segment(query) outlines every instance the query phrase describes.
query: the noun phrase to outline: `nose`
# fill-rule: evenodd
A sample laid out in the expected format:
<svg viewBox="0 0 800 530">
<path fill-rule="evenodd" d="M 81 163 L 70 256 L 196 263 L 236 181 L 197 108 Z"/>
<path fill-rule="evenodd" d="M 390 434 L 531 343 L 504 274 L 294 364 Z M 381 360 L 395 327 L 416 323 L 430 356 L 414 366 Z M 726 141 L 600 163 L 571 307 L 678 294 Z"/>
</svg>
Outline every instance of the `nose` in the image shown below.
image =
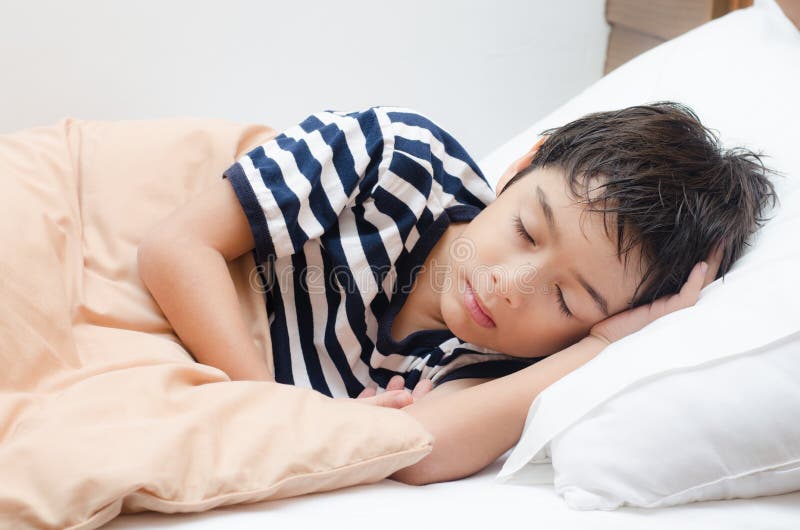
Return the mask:
<svg viewBox="0 0 800 530">
<path fill-rule="evenodd" d="M 516 309 L 519 305 L 519 297 L 510 290 L 507 279 L 506 269 L 495 267 L 491 269 L 491 290 L 496 298 L 500 301 L 502 301 L 512 309 Z"/>
<path fill-rule="evenodd" d="M 537 275 L 538 270 L 535 265 L 528 261 L 526 262 L 507 267 L 492 267 L 490 275 L 491 285 L 494 296 L 507 305 L 512 309 L 516 309 L 520 308 L 526 298 L 537 291 L 534 279 Z"/>
</svg>

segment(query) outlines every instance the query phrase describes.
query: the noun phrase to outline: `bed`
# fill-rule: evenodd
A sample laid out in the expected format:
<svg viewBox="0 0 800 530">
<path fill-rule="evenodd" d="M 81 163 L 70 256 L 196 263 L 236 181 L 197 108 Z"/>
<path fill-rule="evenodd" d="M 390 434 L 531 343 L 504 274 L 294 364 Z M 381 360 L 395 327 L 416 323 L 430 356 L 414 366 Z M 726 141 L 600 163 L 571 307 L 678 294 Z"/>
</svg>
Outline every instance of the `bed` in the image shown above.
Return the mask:
<svg viewBox="0 0 800 530">
<path fill-rule="evenodd" d="M 322 525 L 335 528 L 376 526 L 399 527 L 414 524 L 430 527 L 470 523 L 476 526 L 499 526 L 505 528 L 529 528 L 533 525 L 545 528 L 688 528 L 709 529 L 797 528 L 800 523 L 800 492 L 747 499 L 702 502 L 657 509 L 623 508 L 608 512 L 571 510 L 554 492 L 552 486 L 552 467 L 541 465 L 524 468 L 518 484 L 501 482 L 496 477 L 508 457 L 507 453 L 490 467 L 471 477 L 453 482 L 413 488 L 387 479 L 373 485 L 355 487 L 297 498 L 243 506 L 227 507 L 208 513 L 168 517 L 152 514 L 119 517 L 108 528 L 240 528 L 274 524 L 304 528 Z M 704 98 L 690 86 L 676 82 L 661 91 L 653 82 L 628 85 L 623 95 L 612 95 L 634 77 L 652 76 L 656 79 L 666 79 L 681 60 L 692 62 L 686 55 L 693 47 L 717 41 L 718 49 L 734 49 L 733 43 L 723 42 L 736 36 L 748 43 L 747 25 L 763 23 L 760 11 L 774 6 L 757 4 L 755 8 L 732 14 L 665 45 L 657 55 L 644 55 L 589 89 L 569 103 L 484 159 L 481 165 L 489 178 L 498 175 L 509 161 L 524 150 L 530 137 L 543 129 L 596 106 L 613 106 L 619 100 L 620 105 L 639 96 L 651 100 L 676 93 L 688 100 L 702 102 Z M 611 35 L 608 70 L 614 69 L 632 56 L 642 52 L 643 40 L 628 50 L 620 50 L 620 43 L 631 41 L 614 33 L 644 30 L 621 27 L 610 19 L 614 28 Z M 701 91 L 735 99 L 737 92 L 734 87 L 723 93 L 713 82 Z M 662 28 L 662 39 L 686 32 L 687 20 L 679 21 L 676 28 Z M 611 17 L 618 21 L 637 20 L 627 15 L 618 2 L 612 10 Z M 399 518 L 395 514 L 399 505 L 410 508 L 412 515 Z M 796 172 L 800 169 L 792 160 L 781 160 Z M 720 3 L 714 2 L 715 16 L 722 15 Z M 727 8 L 747 7 L 732 2 Z M 766 16 L 780 16 L 773 8 Z"/>
<path fill-rule="evenodd" d="M 512 454 L 511 450 L 478 474 L 459 481 L 416 487 L 385 479 L 391 471 L 424 457 L 432 442 L 418 426 L 402 418 L 401 412 L 347 404 L 331 404 L 310 392 L 297 394 L 271 389 L 268 396 L 253 384 L 237 383 L 235 391 L 219 389 L 225 374 L 193 365 L 131 275 L 132 250 L 142 227 L 133 221 L 164 213 L 139 204 L 135 215 L 128 215 L 130 198 L 148 188 L 102 173 L 117 164 L 141 169 L 135 155 L 103 150 L 100 141 L 136 142 L 144 152 L 153 153 L 161 171 L 182 174 L 171 201 L 179 202 L 209 183 L 191 177 L 202 172 L 215 179 L 213 168 L 276 133 L 267 127 L 205 122 L 162 123 L 156 136 L 150 124 L 129 122 L 121 126 L 68 120 L 57 128 L 40 130 L 29 135 L 54 149 L 36 162 L 65 176 L 52 181 L 68 188 L 74 170 L 84 177 L 73 202 L 57 216 L 55 202 L 39 201 L 46 223 L 0 232 L 2 245 L 39 237 L 54 242 L 52 251 L 38 257 L 64 264 L 58 276 L 49 269 L 30 267 L 47 279 L 40 285 L 23 285 L 40 303 L 35 307 L 20 298 L 8 327 L 50 326 L 46 333 L 15 337 L 3 351 L 39 340 L 44 353 L 61 344 L 81 344 L 56 358 L 43 354 L 30 360 L 35 368 L 12 371 L 2 381 L 11 389 L 0 402 L 5 409 L 0 457 L 6 476 L 26 477 L 25 489 L 10 480 L 0 484 L 0 528 L 46 527 L 91 528 L 246 528 L 272 524 L 284 527 L 381 527 L 459 525 L 561 528 L 797 528 L 800 523 L 800 491 L 752 498 L 691 503 L 667 508 L 622 508 L 612 511 L 580 511 L 569 508 L 553 488 L 554 468 L 546 463 L 522 467 L 511 482 L 497 479 Z M 688 102 L 730 136 L 725 139 L 768 149 L 780 170 L 795 178 L 800 174 L 800 160 L 787 135 L 782 140 L 773 126 L 800 121 L 796 100 L 800 85 L 793 59 L 800 58 L 800 35 L 791 22 L 797 15 L 797 5 L 787 1 L 784 13 L 773 0 L 760 0 L 669 41 L 622 65 L 648 46 L 614 54 L 613 72 L 479 162 L 490 182 L 545 129 L 598 108 L 615 108 L 643 101 L 671 98 Z M 102 428 L 78 432 L 98 444 L 95 448 L 74 445 L 56 429 L 38 433 L 42 459 L 25 460 L 31 453 L 8 451 L 8 441 L 42 427 L 35 415 L 19 421 L 26 407 L 44 407 L 46 391 L 54 419 L 91 417 L 113 420 Z M 297 425 L 287 437 L 299 447 L 282 446 L 295 458 L 284 468 L 250 469 L 268 450 L 251 441 L 269 435 L 268 426 L 252 423 L 279 399 L 286 409 L 277 414 Z M 230 264 L 249 323 L 265 321 L 259 295 L 247 291 L 252 263 L 243 259 Z M 167 148 L 158 151 L 154 141 L 204 143 L 208 152 L 193 151 L 190 166 L 169 168 Z M 741 83 L 731 83 L 736 66 L 765 63 L 766 85 L 753 76 Z M 140 454 L 136 439 L 146 433 L 150 441 L 186 444 L 183 455 L 154 447 Z M 99 391 L 106 397 L 89 408 L 70 407 L 75 392 Z M 225 478 L 202 475 L 215 466 L 188 466 L 211 454 L 225 462 Z M 57 503 L 46 504 L 48 489 L 62 487 L 75 495 L 53 497 L 75 512 L 65 520 Z M 137 469 L 159 471 L 155 484 L 139 476 L 125 482 L 115 481 L 113 475 L 130 474 Z M 270 488 L 247 492 L 242 484 L 270 471 Z M 165 427 L 159 405 L 183 420 L 173 433 L 158 431 Z M 79 381 L 76 372 L 60 370 L 65 364 L 99 373 L 111 366 L 116 371 Z M 197 445 L 198 424 L 213 422 L 209 447 Z M 124 390 L 141 392 L 146 400 L 136 406 L 115 397 Z M 739 6 L 739 2 L 702 2 L 713 8 L 708 18 Z M 56 202 L 61 195 L 45 195 L 43 180 L 30 182 L 31 191 Z M 296 470 L 304 456 L 326 464 L 320 468 Z M 193 407 L 194 391 L 215 407 L 212 411 Z M 61 130 L 72 157 L 57 158 Z M 356 422 L 382 426 L 343 436 L 343 427 L 357 431 Z M 330 417 L 328 424 L 303 423 L 301 411 L 318 419 Z M 159 401 L 158 391 L 178 388 L 168 403 Z M 25 290 L 2 285 L 7 300 Z M 118 421 L 120 406 L 138 422 Z M 136 372 L 146 372 L 139 387 L 129 385 Z M 108 357 L 109 345 L 123 344 L 115 357 Z M 324 440 L 335 439 L 340 447 L 332 452 Z M 25 512 L 37 507 L 37 526 Z M 252 330 L 257 345 L 263 336 L 255 324 Z M 36 503 L 22 504 L 23 494 L 36 498 Z M 178 486 L 169 479 L 175 472 L 183 478 Z M 59 307 L 61 293 L 72 306 Z M 367 451 L 364 441 L 384 451 Z M 96 501 L 75 507 L 75 499 Z M 124 264 L 109 258 L 125 254 Z M 759 146 L 759 137 L 775 140 Z M 6 278 L 16 272 L 6 264 Z M 70 378 L 81 383 L 67 388 Z M 34 376 L 47 384 L 33 384 Z"/>
</svg>

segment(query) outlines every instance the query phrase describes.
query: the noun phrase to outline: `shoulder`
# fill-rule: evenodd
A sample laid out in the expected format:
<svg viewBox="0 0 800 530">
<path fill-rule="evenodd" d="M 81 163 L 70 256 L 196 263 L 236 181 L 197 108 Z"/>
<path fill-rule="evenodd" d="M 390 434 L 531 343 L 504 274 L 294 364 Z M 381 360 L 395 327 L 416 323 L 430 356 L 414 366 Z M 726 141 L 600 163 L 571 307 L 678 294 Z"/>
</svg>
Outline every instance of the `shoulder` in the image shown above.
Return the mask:
<svg viewBox="0 0 800 530">
<path fill-rule="evenodd" d="M 328 125 L 344 126 L 350 128 L 357 126 L 363 130 L 380 130 L 384 136 L 394 136 L 402 131 L 407 132 L 413 128 L 417 129 L 421 133 L 426 133 L 432 136 L 450 135 L 441 126 L 428 116 L 414 109 L 405 107 L 377 105 L 352 111 L 332 110 L 322 110 L 307 117 L 299 126 L 306 131 L 316 129 Z"/>
<path fill-rule="evenodd" d="M 421 154 L 415 151 L 414 145 L 424 144 L 431 147 L 439 156 L 445 156 L 455 157 L 466 161 L 471 159 L 464 148 L 456 138 L 438 122 L 425 113 L 406 107 L 381 106 L 373 108 L 387 134 L 397 140 L 393 147 L 404 152 L 410 150 L 412 154 Z"/>
<path fill-rule="evenodd" d="M 420 160 L 429 161 L 435 158 L 439 164 L 465 166 L 482 176 L 480 169 L 458 140 L 430 116 L 412 108 L 395 106 L 374 106 L 351 112 L 335 110 L 326 110 L 314 114 L 298 125 L 296 131 L 306 133 L 327 127 L 333 131 L 343 131 L 347 137 L 348 143 L 368 143 L 386 153 L 400 152 Z"/>
<path fill-rule="evenodd" d="M 478 166 L 460 143 L 431 117 L 424 113 L 408 107 L 380 105 L 354 111 L 326 110 L 315 113 L 286 133 L 288 143 L 302 136 L 315 145 L 327 144 L 323 150 L 332 161 L 330 167 L 343 172 L 354 165 L 360 180 L 358 192 L 353 198 L 355 204 L 360 204 L 376 193 L 382 193 L 411 206 L 417 216 L 423 215 L 421 199 L 427 204 L 436 204 L 432 209 L 437 211 L 450 206 L 464 203 L 483 208 L 494 199 L 494 192 Z M 383 204 L 395 210 L 394 206 Z"/>
<path fill-rule="evenodd" d="M 417 127 L 434 134 L 444 132 L 444 128 L 437 123 L 430 117 L 422 112 L 408 107 L 390 106 L 378 106 L 373 108 L 377 115 L 385 118 L 387 124 L 390 124 L 398 129 L 403 129 L 403 127 Z"/>
<path fill-rule="evenodd" d="M 378 105 L 353 111 L 325 110 L 314 113 L 276 138 L 280 142 L 284 137 L 288 140 L 320 135 L 335 153 L 347 150 L 354 154 L 365 151 L 373 157 L 380 156 L 388 164 L 395 152 L 410 156 L 418 160 L 427 162 L 436 157 L 443 159 L 454 157 L 466 161 L 471 159 L 459 142 L 430 117 L 414 109 L 403 107 Z"/>
<path fill-rule="evenodd" d="M 439 183 L 446 193 L 456 198 L 448 206 L 461 202 L 465 202 L 482 208 L 494 199 L 494 192 L 479 166 L 461 143 L 444 127 L 428 115 L 408 107 L 377 107 L 376 109 L 389 137 L 387 144 L 392 156 L 387 158 L 395 162 L 401 170 L 419 166 L 425 169 L 430 179 Z"/>
</svg>

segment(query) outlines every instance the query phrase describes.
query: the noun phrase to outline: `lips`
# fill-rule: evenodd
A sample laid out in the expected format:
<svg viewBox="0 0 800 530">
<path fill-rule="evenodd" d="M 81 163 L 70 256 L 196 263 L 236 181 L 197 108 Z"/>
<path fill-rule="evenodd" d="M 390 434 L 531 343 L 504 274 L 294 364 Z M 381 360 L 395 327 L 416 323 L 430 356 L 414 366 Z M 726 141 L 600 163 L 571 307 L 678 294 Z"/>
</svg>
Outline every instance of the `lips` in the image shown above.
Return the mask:
<svg viewBox="0 0 800 530">
<path fill-rule="evenodd" d="M 477 295 L 472 288 L 471 284 L 467 280 L 464 296 L 465 305 L 468 311 L 476 323 L 483 327 L 492 328 L 496 326 L 495 322 L 491 317 L 484 304 L 483 305 Z"/>
</svg>

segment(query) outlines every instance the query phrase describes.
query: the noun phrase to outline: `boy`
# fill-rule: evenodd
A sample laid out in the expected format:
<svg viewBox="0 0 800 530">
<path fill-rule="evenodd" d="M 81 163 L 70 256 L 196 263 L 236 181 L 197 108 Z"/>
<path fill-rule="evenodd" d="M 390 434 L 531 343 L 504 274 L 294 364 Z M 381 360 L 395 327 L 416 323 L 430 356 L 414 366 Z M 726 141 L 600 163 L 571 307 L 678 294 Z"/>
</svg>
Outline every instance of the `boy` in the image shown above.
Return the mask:
<svg viewBox="0 0 800 530">
<path fill-rule="evenodd" d="M 689 108 L 667 102 L 590 115 L 554 130 L 501 176 L 496 197 L 476 164 L 451 136 L 425 117 L 405 109 L 378 107 L 355 113 L 321 112 L 248 153 L 226 171 L 220 182 L 172 214 L 139 248 L 140 275 L 182 340 L 199 361 L 222 369 L 233 379 L 269 380 L 310 387 L 333 397 L 361 397 L 376 404 L 402 407 L 421 421 L 437 438 L 432 453 L 392 477 L 416 485 L 466 476 L 488 465 L 518 440 L 530 402 L 543 388 L 593 357 L 606 346 L 667 313 L 694 304 L 702 287 L 729 269 L 760 222 L 762 209 L 774 192 L 757 155 L 722 150 Z M 253 249 L 265 283 L 274 366 L 272 372 L 246 333 L 225 262 Z M 377 389 L 414 388 L 394 403 Z"/>
</svg>

